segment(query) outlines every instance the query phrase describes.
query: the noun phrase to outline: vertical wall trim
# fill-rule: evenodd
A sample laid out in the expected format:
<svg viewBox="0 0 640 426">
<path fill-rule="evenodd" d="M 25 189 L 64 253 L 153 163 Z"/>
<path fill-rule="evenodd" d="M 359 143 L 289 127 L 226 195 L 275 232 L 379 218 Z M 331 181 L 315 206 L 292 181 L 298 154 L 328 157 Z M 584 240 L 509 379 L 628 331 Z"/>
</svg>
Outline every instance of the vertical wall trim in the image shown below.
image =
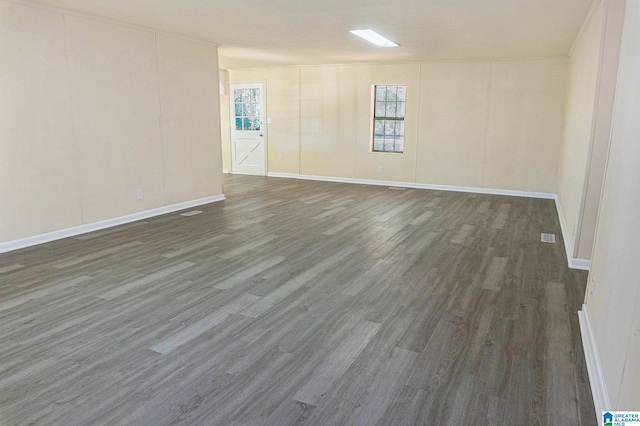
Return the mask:
<svg viewBox="0 0 640 426">
<path fill-rule="evenodd" d="M 569 50 L 568 57 L 570 58 L 572 55 L 578 40 L 580 39 L 585 29 L 588 24 L 588 22 L 595 11 L 601 0 L 592 0 L 592 4 L 583 21 L 581 26 L 572 43 Z"/>
<path fill-rule="evenodd" d="M 167 195 L 166 180 L 167 166 L 165 144 L 165 138 L 164 123 L 162 102 L 161 95 L 159 71 L 158 46 L 157 41 L 157 34 L 153 31 L 154 49 L 156 72 L 157 88 L 159 108 L 159 116 L 160 138 L 161 136 L 160 145 L 162 155 L 163 169 L 162 179 L 164 203 L 166 204 L 166 193 Z"/>
<path fill-rule="evenodd" d="M 420 63 L 418 69 L 419 74 L 418 77 L 418 96 L 417 117 L 418 123 L 417 127 L 416 144 L 416 148 L 414 166 L 414 177 L 413 181 L 417 183 L 418 162 L 420 145 L 421 131 L 422 126 L 421 113 L 422 113 L 421 106 L 421 98 L 420 94 L 422 93 L 422 70 L 424 64 Z"/>
<path fill-rule="evenodd" d="M 74 116 L 74 109 L 72 92 L 71 87 L 71 70 L 69 56 L 69 52 L 67 22 L 66 14 L 60 11 L 63 25 L 63 34 L 65 50 L 65 61 L 67 73 L 67 90 L 69 102 L 71 127 L 71 135 L 74 147 L 74 153 L 78 159 L 80 156 L 79 150 L 80 148 L 76 132 Z M 79 161 L 75 161 L 74 165 L 76 184 L 78 188 L 79 196 L 80 217 L 83 224 L 85 222 L 83 197 L 84 191 L 83 181 L 80 178 Z"/>
<path fill-rule="evenodd" d="M 487 160 L 487 146 L 489 138 L 488 132 L 491 115 L 492 95 L 492 85 L 494 62 L 492 61 L 488 61 L 489 70 L 487 86 L 487 112 L 485 122 L 484 135 L 483 150 L 480 179 L 480 186 L 485 186 L 485 168 Z"/>
<path fill-rule="evenodd" d="M 578 315 L 585 358 L 596 414 L 598 420 L 598 424 L 602 424 L 601 412 L 610 410 L 611 406 L 599 356 L 596 342 L 587 308 L 587 304 L 583 304 L 581 311 L 578 311 Z"/>
<path fill-rule="evenodd" d="M 298 148 L 298 174 L 302 173 L 301 172 L 302 146 L 302 131 L 301 124 L 302 126 L 301 105 L 302 102 L 301 97 L 301 67 L 297 67 L 298 77 L 298 136 L 298 142 L 297 140 Z"/>
</svg>

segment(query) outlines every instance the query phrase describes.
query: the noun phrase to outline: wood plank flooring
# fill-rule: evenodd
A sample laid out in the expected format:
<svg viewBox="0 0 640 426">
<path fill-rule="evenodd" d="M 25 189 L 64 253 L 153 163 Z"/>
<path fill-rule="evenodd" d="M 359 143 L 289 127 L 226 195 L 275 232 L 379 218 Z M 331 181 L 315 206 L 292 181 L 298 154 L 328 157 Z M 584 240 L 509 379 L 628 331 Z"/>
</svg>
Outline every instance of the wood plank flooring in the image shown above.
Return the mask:
<svg viewBox="0 0 640 426">
<path fill-rule="evenodd" d="M 596 424 L 576 314 L 583 300 L 587 273 L 568 269 L 554 203 L 548 200 L 307 181 L 225 175 L 225 201 L 198 207 L 204 213 L 186 217 L 180 212 L 0 255 L 0 424 L 123 425 L 203 424 L 208 425 L 459 425 Z M 557 244 L 540 243 L 541 232 L 556 233 Z"/>
</svg>

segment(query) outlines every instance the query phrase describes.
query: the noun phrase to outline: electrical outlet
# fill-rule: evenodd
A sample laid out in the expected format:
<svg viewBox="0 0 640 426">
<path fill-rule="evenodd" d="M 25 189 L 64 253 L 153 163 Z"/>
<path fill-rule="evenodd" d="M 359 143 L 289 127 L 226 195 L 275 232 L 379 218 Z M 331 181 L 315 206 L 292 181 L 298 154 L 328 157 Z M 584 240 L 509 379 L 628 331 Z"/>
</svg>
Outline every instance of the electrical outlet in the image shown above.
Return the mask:
<svg viewBox="0 0 640 426">
<path fill-rule="evenodd" d="M 384 170 L 382 166 L 379 166 L 378 171 L 379 174 L 382 174 Z"/>
<path fill-rule="evenodd" d="M 136 195 L 138 201 L 143 200 L 143 191 L 142 189 L 138 189 Z"/>
<path fill-rule="evenodd" d="M 281 156 L 283 155 L 279 155 L 278 158 L 278 162 L 282 162 L 283 157 Z"/>
<path fill-rule="evenodd" d="M 594 296 L 593 295 L 595 288 L 595 279 L 593 278 L 591 278 L 590 294 L 590 296 Z"/>
</svg>

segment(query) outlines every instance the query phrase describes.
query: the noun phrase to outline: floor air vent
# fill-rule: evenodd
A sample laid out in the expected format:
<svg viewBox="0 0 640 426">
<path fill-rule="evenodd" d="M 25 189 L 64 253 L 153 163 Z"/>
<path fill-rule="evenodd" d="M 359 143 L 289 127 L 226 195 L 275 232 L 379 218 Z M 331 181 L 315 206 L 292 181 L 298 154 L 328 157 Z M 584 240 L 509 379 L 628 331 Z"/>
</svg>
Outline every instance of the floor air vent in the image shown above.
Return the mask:
<svg viewBox="0 0 640 426">
<path fill-rule="evenodd" d="M 389 189 L 396 190 L 403 190 L 407 189 L 404 187 L 400 187 L 393 186 L 389 187 Z"/>
<path fill-rule="evenodd" d="M 555 234 L 547 233 L 541 233 L 541 241 L 547 243 L 555 243 Z"/>
<path fill-rule="evenodd" d="M 191 216 L 196 215 L 201 213 L 203 212 L 198 210 L 194 210 L 192 211 L 186 212 L 181 214 L 181 216 Z"/>
</svg>

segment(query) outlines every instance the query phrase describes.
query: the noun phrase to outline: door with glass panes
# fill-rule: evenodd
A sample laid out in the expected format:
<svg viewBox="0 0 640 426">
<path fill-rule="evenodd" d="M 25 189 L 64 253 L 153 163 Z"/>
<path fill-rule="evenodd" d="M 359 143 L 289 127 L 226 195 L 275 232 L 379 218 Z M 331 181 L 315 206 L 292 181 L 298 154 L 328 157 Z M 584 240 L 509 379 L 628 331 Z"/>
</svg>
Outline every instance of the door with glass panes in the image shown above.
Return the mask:
<svg viewBox="0 0 640 426">
<path fill-rule="evenodd" d="M 240 84 L 230 85 L 230 101 L 232 164 L 232 172 L 240 174 L 265 175 L 265 148 L 263 114 L 263 89 L 260 83 Z"/>
</svg>

